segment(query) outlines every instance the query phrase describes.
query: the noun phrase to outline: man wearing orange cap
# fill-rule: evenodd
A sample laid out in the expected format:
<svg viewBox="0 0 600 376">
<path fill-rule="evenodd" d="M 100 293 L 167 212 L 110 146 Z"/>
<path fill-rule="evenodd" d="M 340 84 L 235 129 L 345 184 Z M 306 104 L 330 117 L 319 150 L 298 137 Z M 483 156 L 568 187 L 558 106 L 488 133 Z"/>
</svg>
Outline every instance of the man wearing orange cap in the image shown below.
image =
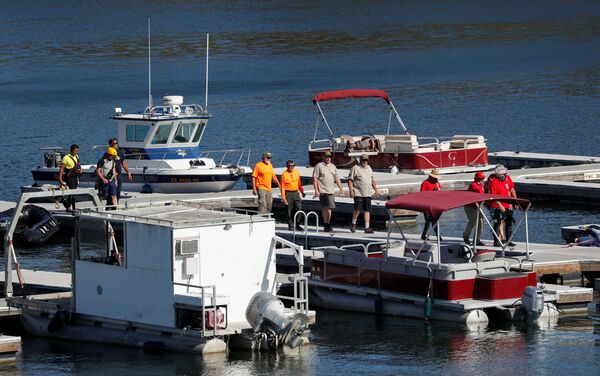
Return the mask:
<svg viewBox="0 0 600 376">
<path fill-rule="evenodd" d="M 468 219 L 468 222 L 463 234 L 463 239 L 466 244 L 470 245 L 470 236 L 472 231 L 477 223 L 477 235 L 474 241 L 477 246 L 481 246 L 486 245 L 480 240 L 483 227 L 483 218 L 480 214 L 478 219 L 478 209 L 475 203 L 471 205 L 463 206 Z M 468 186 L 468 191 L 484 194 L 484 187 L 483 183 L 485 176 L 483 172 L 480 171 L 475 174 L 473 182 Z"/>
</svg>

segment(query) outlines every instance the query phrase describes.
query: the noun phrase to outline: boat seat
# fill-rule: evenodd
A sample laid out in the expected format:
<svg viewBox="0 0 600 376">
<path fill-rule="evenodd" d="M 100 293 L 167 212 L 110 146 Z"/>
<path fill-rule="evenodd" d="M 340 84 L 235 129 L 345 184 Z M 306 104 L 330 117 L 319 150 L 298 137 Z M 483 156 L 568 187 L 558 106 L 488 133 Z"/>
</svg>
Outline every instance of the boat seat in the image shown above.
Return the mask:
<svg viewBox="0 0 600 376">
<path fill-rule="evenodd" d="M 416 135 L 385 135 L 383 143 L 384 147 L 382 150 L 389 153 L 404 152 L 411 152 L 419 147 Z"/>
<path fill-rule="evenodd" d="M 485 262 L 494 261 L 496 256 L 496 252 L 492 250 L 484 250 L 483 251 L 479 251 L 476 255 L 472 257 L 471 261 L 474 262 Z"/>
<path fill-rule="evenodd" d="M 406 242 L 403 240 L 390 244 L 390 248 L 387 251 L 387 253 L 388 257 L 401 257 L 405 256 L 406 246 Z"/>
<path fill-rule="evenodd" d="M 485 145 L 485 140 L 483 136 L 477 135 L 454 135 L 450 142 L 450 148 L 453 149 L 475 148 L 484 147 Z"/>
</svg>

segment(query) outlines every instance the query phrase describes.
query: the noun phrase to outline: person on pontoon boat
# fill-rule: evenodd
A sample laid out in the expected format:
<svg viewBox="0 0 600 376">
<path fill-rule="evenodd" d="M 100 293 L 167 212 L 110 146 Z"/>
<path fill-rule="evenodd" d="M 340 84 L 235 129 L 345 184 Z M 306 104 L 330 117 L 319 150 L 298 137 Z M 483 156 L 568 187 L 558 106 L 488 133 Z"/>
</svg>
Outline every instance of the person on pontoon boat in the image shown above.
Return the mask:
<svg viewBox="0 0 600 376">
<path fill-rule="evenodd" d="M 512 232 L 512 226 L 514 222 L 514 206 L 508 203 L 498 202 L 489 202 L 490 213 L 494 221 L 494 231 L 499 236 L 494 235 L 494 246 L 502 246 L 510 236 Z M 488 193 L 493 194 L 497 194 L 517 198 L 515 186 L 504 165 L 500 164 L 495 167 L 493 174 L 489 176 L 487 184 Z M 511 248 L 517 245 L 511 241 L 508 244 Z"/>
<path fill-rule="evenodd" d="M 468 220 L 468 222 L 463 233 L 463 239 L 467 246 L 471 244 L 470 239 L 471 233 L 477 224 L 477 236 L 474 242 L 477 246 L 481 246 L 486 245 L 480 240 L 484 221 L 482 216 L 478 216 L 478 211 L 477 207 L 474 203 L 473 206 L 469 205 L 463 206 Z M 475 172 L 474 181 L 469 186 L 467 190 L 473 192 L 484 194 L 484 183 L 485 175 L 482 171 Z"/>
<path fill-rule="evenodd" d="M 442 189 L 441 185 L 439 181 L 439 169 L 434 168 L 429 174 L 427 179 L 421 183 L 420 191 L 441 191 Z M 425 221 L 423 231 L 421 237 L 422 240 L 426 240 L 428 237 L 428 233 L 429 229 L 432 224 L 432 220 L 425 215 Z M 433 228 L 437 236 L 437 226 L 434 225 Z"/>
</svg>

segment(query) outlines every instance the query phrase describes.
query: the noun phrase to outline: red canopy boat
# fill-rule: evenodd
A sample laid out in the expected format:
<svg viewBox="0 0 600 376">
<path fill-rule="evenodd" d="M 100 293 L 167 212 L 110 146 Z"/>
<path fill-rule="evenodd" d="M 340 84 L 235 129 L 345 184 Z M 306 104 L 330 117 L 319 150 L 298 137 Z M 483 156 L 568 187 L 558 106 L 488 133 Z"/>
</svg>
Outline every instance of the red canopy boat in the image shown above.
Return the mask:
<svg viewBox="0 0 600 376">
<path fill-rule="evenodd" d="M 419 137 L 409 133 L 394 105 L 385 91 L 374 89 L 352 89 L 325 92 L 317 94 L 313 98 L 313 102 L 318 109 L 318 117 L 313 138 L 308 147 L 310 164 L 313 166 L 322 160 L 323 154 L 327 151 L 333 152 L 333 162 L 339 167 L 351 167 L 362 154 L 370 155 L 370 163 L 373 168 L 379 170 L 395 169 L 407 172 L 430 170 L 437 167 L 444 172 L 458 172 L 477 169 L 488 165 L 488 152 L 486 142 L 482 135 L 455 135 L 451 137 Z M 377 134 L 375 129 L 365 130 L 365 134 L 352 136 L 343 134 L 339 135 L 334 134 L 320 104 L 321 102 L 339 100 L 366 98 L 382 98 L 389 106 L 389 117 L 386 134 Z M 318 128 L 322 122 L 330 134 L 327 139 L 317 139 Z M 390 133 L 392 117 L 397 121 L 402 131 L 401 135 Z"/>
<path fill-rule="evenodd" d="M 489 314 L 498 318 L 498 312 L 510 313 L 505 317 L 517 318 L 538 319 L 544 315 L 554 315 L 556 310 L 548 301 L 554 299 L 536 287 L 536 272 L 518 267 L 504 257 L 504 247 L 500 250 L 485 246 L 479 251 L 476 244 L 472 248 L 461 241 L 446 239 L 442 241 L 440 236 L 433 242 L 410 239 L 403 233 L 400 225 L 401 238 L 391 235 L 391 228 L 396 221 L 390 212 L 391 221 L 386 245 L 382 246 L 383 254 L 370 254 L 367 246 L 364 252 L 350 251 L 351 245 L 344 245 L 344 249 L 333 247 L 323 249 L 323 256 L 313 258 L 309 285 L 314 296 L 310 298 L 312 304 L 326 308 L 368 312 L 379 312 L 394 315 L 456 321 L 465 323 L 486 322 Z M 483 209 L 484 203 L 492 201 L 508 202 L 522 209 L 521 219 L 514 228 L 515 233 L 525 220 L 525 260 L 529 260 L 529 250 L 527 226 L 527 214 L 530 204 L 529 200 L 503 196 L 461 191 L 431 191 L 406 194 L 388 201 L 386 205 L 387 209 L 408 209 L 418 211 L 432 218 L 438 227 L 438 235 L 444 212 L 467 205 L 476 205 L 479 214 L 491 225 Z"/>
</svg>

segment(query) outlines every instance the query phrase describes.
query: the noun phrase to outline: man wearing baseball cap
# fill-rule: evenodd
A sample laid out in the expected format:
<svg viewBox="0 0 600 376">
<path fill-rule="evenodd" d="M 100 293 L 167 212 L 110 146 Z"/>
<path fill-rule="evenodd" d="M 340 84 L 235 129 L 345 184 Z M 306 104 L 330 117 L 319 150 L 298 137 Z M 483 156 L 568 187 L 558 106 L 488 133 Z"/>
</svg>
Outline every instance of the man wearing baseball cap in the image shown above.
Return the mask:
<svg viewBox="0 0 600 376">
<path fill-rule="evenodd" d="M 288 228 L 291 232 L 295 228 L 300 231 L 304 230 L 298 223 L 294 223 L 294 219 L 295 215 L 298 211 L 302 210 L 300 193 L 304 198 L 305 195 L 300 176 L 297 170 L 295 170 L 295 164 L 293 160 L 288 160 L 286 163 L 286 171 L 283 172 L 281 176 L 281 194 L 282 200 L 287 207 L 288 223 Z"/>
<path fill-rule="evenodd" d="M 348 183 L 350 195 L 354 200 L 354 210 L 352 216 L 352 223 L 350 228 L 351 232 L 356 232 L 357 220 L 360 213 L 362 211 L 365 224 L 365 233 L 374 233 L 370 226 L 370 221 L 371 199 L 373 194 L 372 190 L 374 190 L 376 199 L 380 194 L 375 182 L 372 169 L 369 165 L 369 157 L 364 153 L 360 158 L 360 164 L 353 166 L 348 177 Z"/>
<path fill-rule="evenodd" d="M 483 216 L 479 214 L 479 222 L 477 219 L 478 208 L 475 204 L 463 206 L 468 219 L 468 222 L 463 233 L 464 242 L 468 245 L 471 245 L 470 240 L 471 232 L 477 223 L 477 235 L 474 241 L 477 246 L 481 246 L 486 245 L 480 240 L 483 227 Z M 483 182 L 485 178 L 485 174 L 480 171 L 475 173 L 474 180 L 468 187 L 468 191 L 484 194 L 484 187 Z"/>
<path fill-rule="evenodd" d="M 332 154 L 330 151 L 326 151 L 323 156 L 323 161 L 318 163 L 313 170 L 313 174 L 314 198 L 319 198 L 324 224 L 324 231 L 329 232 L 333 231 L 331 224 L 332 220 L 332 210 L 335 209 L 335 186 L 339 187 L 340 197 L 344 197 L 344 193 L 341 181 L 338 175 L 336 166 L 332 162 Z"/>
<path fill-rule="evenodd" d="M 270 152 L 264 152 L 262 155 L 262 160 L 255 165 L 252 174 L 252 178 L 253 194 L 258 196 L 258 213 L 270 213 L 272 209 L 272 201 L 273 201 L 271 184 L 272 180 L 280 188 L 280 184 L 271 162 L 272 156 Z"/>
<path fill-rule="evenodd" d="M 441 185 L 439 181 L 439 169 L 435 168 L 428 174 L 428 178 L 421 183 L 420 191 L 441 191 L 442 189 Z M 428 236 L 427 234 L 432 223 L 431 219 L 425 215 L 425 221 L 424 226 L 421 237 L 422 240 L 426 240 Z M 434 226 L 434 231 L 437 236 L 437 226 Z"/>
<path fill-rule="evenodd" d="M 494 220 L 494 231 L 498 236 L 494 235 L 494 246 L 502 246 L 502 242 L 509 238 L 512 232 L 512 225 L 514 221 L 513 208 L 512 204 L 497 201 L 493 201 L 489 203 L 491 213 Z M 496 194 L 510 197 L 517 198 L 515 186 L 504 165 L 500 164 L 495 167 L 494 172 L 488 179 L 488 192 L 491 194 Z M 511 241 L 507 244 L 513 248 L 516 244 Z"/>
</svg>

